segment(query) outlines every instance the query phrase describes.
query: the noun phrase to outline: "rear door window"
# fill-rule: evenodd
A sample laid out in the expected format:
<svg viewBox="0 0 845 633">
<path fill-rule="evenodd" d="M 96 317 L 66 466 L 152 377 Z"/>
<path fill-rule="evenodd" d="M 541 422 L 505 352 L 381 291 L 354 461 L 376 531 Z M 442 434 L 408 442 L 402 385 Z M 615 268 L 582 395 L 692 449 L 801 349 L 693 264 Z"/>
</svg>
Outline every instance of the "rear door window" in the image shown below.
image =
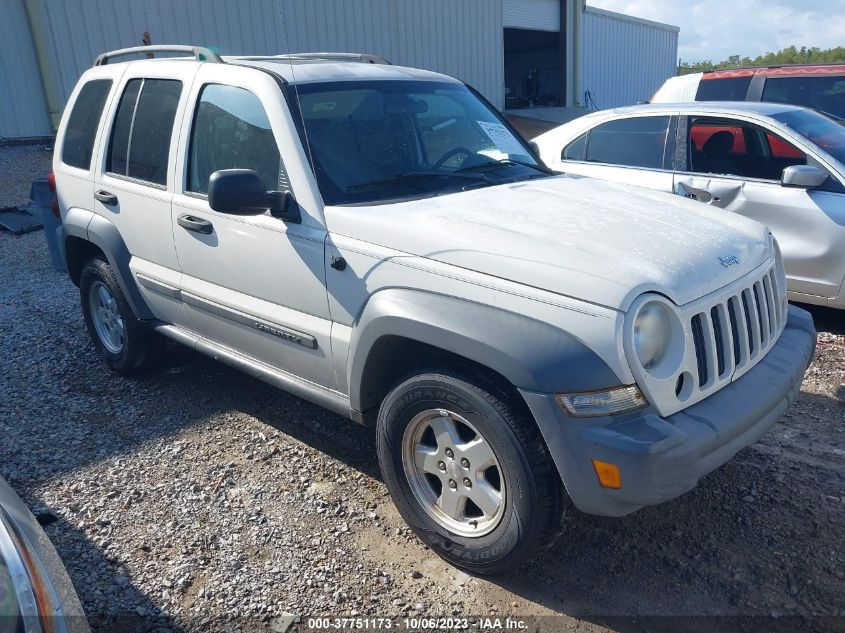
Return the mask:
<svg viewBox="0 0 845 633">
<path fill-rule="evenodd" d="M 166 186 L 171 137 L 177 108 L 182 88 L 182 82 L 177 80 L 143 79 L 130 79 L 125 88 L 118 107 L 110 142 L 107 166 L 107 172 L 163 186 Z"/>
<path fill-rule="evenodd" d="M 82 88 L 75 102 L 68 121 L 62 145 L 62 162 L 67 165 L 87 170 L 90 168 L 97 131 L 106 100 L 112 85 L 111 79 L 98 79 L 87 82 Z"/>
<path fill-rule="evenodd" d="M 748 76 L 738 77 L 728 77 L 713 79 L 708 79 L 706 74 L 700 81 L 695 101 L 745 101 L 752 78 L 750 74 Z"/>
<path fill-rule="evenodd" d="M 845 76 L 839 75 L 813 77 L 800 76 L 786 77 L 767 77 L 761 97 L 761 101 L 783 103 L 808 107 L 834 116 L 841 119 L 845 119 Z"/>
<path fill-rule="evenodd" d="M 592 162 L 649 169 L 662 169 L 667 136 L 670 120 L 670 116 L 653 116 L 616 120 L 603 124 L 591 130 L 587 141 L 586 160 Z"/>
</svg>

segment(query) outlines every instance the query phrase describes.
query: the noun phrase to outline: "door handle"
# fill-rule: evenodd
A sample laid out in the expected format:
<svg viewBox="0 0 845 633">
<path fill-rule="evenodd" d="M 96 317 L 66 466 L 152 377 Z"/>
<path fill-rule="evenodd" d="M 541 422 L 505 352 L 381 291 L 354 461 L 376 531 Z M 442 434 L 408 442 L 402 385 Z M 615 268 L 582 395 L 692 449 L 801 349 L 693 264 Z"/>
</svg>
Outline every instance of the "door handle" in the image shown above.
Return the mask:
<svg viewBox="0 0 845 633">
<path fill-rule="evenodd" d="M 114 206 L 118 204 L 118 200 L 117 196 L 105 190 L 97 190 L 94 194 L 95 199 L 106 205 L 110 206 Z"/>
<path fill-rule="evenodd" d="M 182 215 L 177 218 L 178 224 L 187 230 L 203 234 L 211 234 L 213 231 L 213 224 L 208 221 L 188 215 Z"/>
</svg>

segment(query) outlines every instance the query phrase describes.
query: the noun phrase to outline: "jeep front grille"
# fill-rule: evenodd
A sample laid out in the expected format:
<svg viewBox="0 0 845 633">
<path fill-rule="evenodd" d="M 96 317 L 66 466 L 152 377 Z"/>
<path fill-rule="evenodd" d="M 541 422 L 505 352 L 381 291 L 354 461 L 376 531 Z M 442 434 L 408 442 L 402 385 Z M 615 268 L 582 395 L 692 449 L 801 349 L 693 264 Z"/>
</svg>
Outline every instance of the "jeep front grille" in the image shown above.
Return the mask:
<svg viewBox="0 0 845 633">
<path fill-rule="evenodd" d="M 736 370 L 740 370 L 764 355 L 782 330 L 784 317 L 782 293 L 778 289 L 774 268 L 770 269 L 747 286 L 694 314 L 690 322 L 696 360 L 695 365 L 698 388 L 703 390 L 732 378 Z"/>
<path fill-rule="evenodd" d="M 787 310 L 785 278 L 780 273 L 773 257 L 740 279 L 700 299 L 675 308 L 684 338 L 675 352 L 678 364 L 669 371 L 647 370 L 637 361 L 629 339 L 625 338 L 626 352 L 632 359 L 631 368 L 639 387 L 648 400 L 661 415 L 667 416 L 701 401 L 746 373 L 764 357 L 779 338 L 786 324 Z"/>
</svg>

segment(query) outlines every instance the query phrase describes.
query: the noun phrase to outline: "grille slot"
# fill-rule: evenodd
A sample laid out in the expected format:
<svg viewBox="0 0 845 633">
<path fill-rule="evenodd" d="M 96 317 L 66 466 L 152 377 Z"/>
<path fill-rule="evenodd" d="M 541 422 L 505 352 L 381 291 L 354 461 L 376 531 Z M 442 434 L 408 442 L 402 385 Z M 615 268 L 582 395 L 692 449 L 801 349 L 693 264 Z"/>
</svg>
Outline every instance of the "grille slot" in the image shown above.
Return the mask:
<svg viewBox="0 0 845 633">
<path fill-rule="evenodd" d="M 728 299 L 728 311 L 730 322 L 731 333 L 733 344 L 733 352 L 734 364 L 737 366 L 741 364 L 744 358 L 743 353 L 743 349 L 741 345 L 741 337 L 739 323 L 737 318 L 738 306 L 738 300 L 735 296 Z M 745 329 L 741 331 L 745 334 Z"/>
<path fill-rule="evenodd" d="M 750 301 L 749 300 L 750 293 L 748 289 L 744 289 L 741 294 L 744 315 L 748 334 L 749 348 L 749 355 L 753 356 L 756 350 L 759 332 L 756 328 L 756 320 L 752 321 L 749 305 Z"/>
<path fill-rule="evenodd" d="M 699 387 L 703 387 L 706 383 L 708 378 L 708 361 L 701 316 L 702 315 L 698 314 L 692 317 L 691 324 L 696 355 L 698 374 L 698 381 Z"/>
<path fill-rule="evenodd" d="M 726 367 L 725 350 L 726 345 L 725 336 L 722 323 L 722 306 L 713 306 L 710 312 L 716 346 L 717 364 L 717 369 L 719 377 L 724 376 Z"/>
</svg>

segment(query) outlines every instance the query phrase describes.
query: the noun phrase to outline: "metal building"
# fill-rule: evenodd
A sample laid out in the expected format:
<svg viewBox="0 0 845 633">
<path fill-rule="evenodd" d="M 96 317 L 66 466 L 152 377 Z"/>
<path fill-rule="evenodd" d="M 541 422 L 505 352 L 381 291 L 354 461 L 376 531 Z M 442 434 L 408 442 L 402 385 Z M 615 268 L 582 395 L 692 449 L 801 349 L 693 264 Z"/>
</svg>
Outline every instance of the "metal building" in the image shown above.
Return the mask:
<svg viewBox="0 0 845 633">
<path fill-rule="evenodd" d="M 402 65 L 424 68 L 459 77 L 479 90 L 499 108 L 581 107 L 587 92 L 601 108 L 648 98 L 664 79 L 674 74 L 678 29 L 583 6 L 584 0 L 117 0 L 0 0 L 0 140 L 50 136 L 77 78 L 100 52 L 141 44 L 147 33 L 152 43 L 189 43 L 207 46 L 224 55 L 327 51 L 350 51 L 374 53 Z"/>
<path fill-rule="evenodd" d="M 580 79 L 584 102 L 587 107 L 594 106 L 601 109 L 633 104 L 643 100 L 648 100 L 667 78 L 676 75 L 677 69 L 678 27 L 637 18 L 588 6 L 583 13 L 581 37 L 584 53 L 580 59 Z"/>
</svg>

